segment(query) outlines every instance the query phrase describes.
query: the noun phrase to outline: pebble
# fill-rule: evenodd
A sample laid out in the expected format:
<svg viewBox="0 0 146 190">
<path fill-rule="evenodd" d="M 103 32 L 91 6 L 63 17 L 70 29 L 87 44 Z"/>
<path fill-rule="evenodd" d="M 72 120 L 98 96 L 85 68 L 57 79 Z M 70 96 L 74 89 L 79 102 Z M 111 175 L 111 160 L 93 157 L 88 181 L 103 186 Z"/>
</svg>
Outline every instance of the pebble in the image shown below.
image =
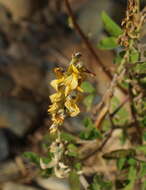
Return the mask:
<svg viewBox="0 0 146 190">
<path fill-rule="evenodd" d="M 35 104 L 27 102 L 22 100 L 18 100 L 17 98 L 12 97 L 6 98 L 8 97 L 1 97 L 0 100 L 0 126 L 3 127 L 9 128 L 12 132 L 20 137 L 22 137 L 27 131 L 34 122 L 35 119 L 37 114 L 37 108 Z"/>
<path fill-rule="evenodd" d="M 47 190 L 70 190 L 70 187 L 68 181 L 64 179 L 59 179 L 55 177 L 51 177 L 47 179 L 41 178 L 37 178 L 37 180 L 36 180 L 39 185 Z"/>
<path fill-rule="evenodd" d="M 2 163 L 4 164 L 0 164 L 0 184 L 6 182 L 10 180 L 15 180 L 20 176 L 20 172 L 18 168 L 18 167 L 15 162 L 11 161 L 7 161 L 7 162 Z"/>
<path fill-rule="evenodd" d="M 3 129 L 0 129 L 0 162 L 6 159 L 9 155 L 9 145 L 6 137 L 4 133 Z"/>
<path fill-rule="evenodd" d="M 38 188 L 34 187 L 20 184 L 11 182 L 7 182 L 9 183 L 5 183 L 3 186 L 2 190 L 41 190 Z"/>
</svg>

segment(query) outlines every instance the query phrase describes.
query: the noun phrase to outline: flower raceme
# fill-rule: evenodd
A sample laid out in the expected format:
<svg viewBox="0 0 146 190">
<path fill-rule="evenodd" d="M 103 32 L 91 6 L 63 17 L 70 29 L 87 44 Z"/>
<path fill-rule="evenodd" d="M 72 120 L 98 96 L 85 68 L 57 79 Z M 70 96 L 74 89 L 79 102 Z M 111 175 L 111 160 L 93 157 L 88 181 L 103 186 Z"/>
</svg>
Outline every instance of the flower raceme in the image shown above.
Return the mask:
<svg viewBox="0 0 146 190">
<path fill-rule="evenodd" d="M 70 166 L 65 163 L 64 162 L 64 157 L 68 151 L 66 146 L 67 142 L 63 141 L 60 136 L 60 132 L 58 127 L 63 124 L 65 117 L 69 116 L 73 117 L 79 114 L 80 110 L 78 106 L 77 105 L 79 98 L 79 94 L 83 91 L 81 87 L 80 87 L 82 82 L 83 82 L 86 77 L 86 73 L 90 73 L 83 65 L 80 61 L 80 56 L 82 56 L 78 53 L 74 55 L 73 55 L 70 63 L 69 66 L 65 72 L 62 68 L 55 68 L 54 70 L 57 79 L 51 81 L 51 85 L 55 90 L 56 92 L 50 96 L 51 104 L 49 107 L 48 111 L 51 116 L 52 125 L 51 125 L 50 129 L 50 133 L 51 133 L 55 134 L 56 138 L 51 144 L 49 148 L 49 152 L 51 153 L 52 157 L 52 159 L 48 164 L 44 163 L 42 159 L 40 159 L 40 165 L 41 169 L 45 170 L 49 168 L 52 168 L 54 172 L 55 176 L 60 177 L 58 178 L 63 178 L 68 176 L 71 170 Z"/>
<path fill-rule="evenodd" d="M 58 126 L 62 125 L 66 116 L 70 116 L 73 117 L 79 114 L 80 110 L 77 104 L 79 97 L 79 93 L 83 92 L 82 88 L 80 87 L 85 78 L 85 74 L 87 70 L 80 61 L 80 56 L 82 56 L 78 53 L 74 55 L 73 55 L 70 63 L 69 66 L 66 71 L 59 67 L 54 69 L 55 74 L 57 79 L 51 81 L 51 85 L 56 91 L 55 93 L 50 96 L 51 103 L 52 103 L 49 107 L 48 111 L 51 116 L 52 124 L 50 128 L 50 132 L 54 132 L 57 130 Z"/>
</svg>

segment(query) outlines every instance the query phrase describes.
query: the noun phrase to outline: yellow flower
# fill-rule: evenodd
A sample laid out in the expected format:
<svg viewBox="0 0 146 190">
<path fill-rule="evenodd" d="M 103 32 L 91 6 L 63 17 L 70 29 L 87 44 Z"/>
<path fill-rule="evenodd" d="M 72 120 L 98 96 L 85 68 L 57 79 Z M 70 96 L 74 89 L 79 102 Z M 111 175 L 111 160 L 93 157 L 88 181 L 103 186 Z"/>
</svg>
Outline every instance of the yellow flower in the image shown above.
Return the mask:
<svg viewBox="0 0 146 190">
<path fill-rule="evenodd" d="M 51 102 L 53 103 L 61 101 L 62 97 L 62 93 L 60 92 L 56 92 L 58 93 L 55 93 L 52 95 L 50 97 Z"/>
<path fill-rule="evenodd" d="M 63 78 L 53 80 L 50 84 L 57 92 L 59 88 L 59 86 L 63 85 L 64 79 L 64 77 L 61 77 Z"/>
<path fill-rule="evenodd" d="M 76 104 L 75 100 L 71 99 L 72 98 L 67 98 L 66 102 L 65 103 L 65 107 L 66 107 L 68 111 L 70 116 L 73 117 L 79 114 L 80 112 L 80 110 Z"/>
<path fill-rule="evenodd" d="M 49 106 L 48 112 L 51 114 L 56 113 L 57 109 L 58 111 L 59 105 L 57 103 L 53 103 L 53 104 Z"/>
<path fill-rule="evenodd" d="M 58 125 L 62 125 L 65 117 L 63 115 L 59 114 L 53 114 L 52 117 L 53 124 L 54 123 Z"/>
<path fill-rule="evenodd" d="M 74 73 L 70 75 L 65 79 L 64 83 L 66 87 L 65 88 L 65 96 L 66 96 L 71 93 L 71 91 L 75 90 L 77 88 L 78 84 L 78 75 Z"/>
</svg>

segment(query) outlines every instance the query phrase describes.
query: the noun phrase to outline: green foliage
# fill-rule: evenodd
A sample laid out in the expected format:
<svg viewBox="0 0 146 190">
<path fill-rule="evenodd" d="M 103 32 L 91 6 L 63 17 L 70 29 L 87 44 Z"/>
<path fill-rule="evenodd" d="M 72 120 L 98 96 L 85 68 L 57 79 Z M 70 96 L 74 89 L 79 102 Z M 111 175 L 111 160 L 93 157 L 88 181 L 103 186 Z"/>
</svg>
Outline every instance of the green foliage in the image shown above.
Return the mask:
<svg viewBox="0 0 146 190">
<path fill-rule="evenodd" d="M 101 139 L 102 139 L 102 136 L 100 132 L 98 131 L 100 130 L 97 130 L 91 119 L 87 117 L 87 118 L 84 119 L 84 123 L 85 129 L 84 131 L 80 133 L 80 138 L 86 140 Z"/>
<path fill-rule="evenodd" d="M 138 73 L 146 73 L 146 62 L 142 62 L 144 63 L 138 63 L 135 68 L 135 71 Z"/>
<path fill-rule="evenodd" d="M 40 158 L 36 153 L 32 152 L 25 152 L 23 155 L 24 157 L 30 160 L 30 162 L 31 162 L 37 165 L 38 167 L 40 164 Z"/>
<path fill-rule="evenodd" d="M 140 55 L 138 51 L 135 49 L 133 49 L 130 54 L 130 62 L 132 63 L 136 63 L 139 59 L 139 55 Z"/>
<path fill-rule="evenodd" d="M 67 147 L 68 152 L 67 153 L 68 156 L 77 157 L 78 155 L 78 148 L 73 144 L 69 144 Z"/>
<path fill-rule="evenodd" d="M 105 30 L 112 36 L 115 37 L 119 37 L 119 34 L 120 36 L 123 32 L 121 28 L 119 27 L 121 26 L 119 26 L 108 16 L 106 12 L 103 11 L 101 16 L 102 18 L 102 19 L 104 26 Z"/>
<path fill-rule="evenodd" d="M 124 157 L 117 159 L 117 166 L 118 170 L 122 170 L 124 166 L 127 159 Z"/>
<path fill-rule="evenodd" d="M 68 141 L 66 142 L 72 143 L 76 142 L 76 140 L 74 136 L 70 134 L 65 132 L 61 132 L 61 139 L 64 141 Z"/>
<path fill-rule="evenodd" d="M 81 88 L 85 91 L 83 92 L 87 93 L 87 96 L 84 98 L 83 103 L 86 107 L 87 111 L 89 111 L 91 109 L 94 99 L 96 95 L 96 91 L 92 84 L 86 81 L 84 81 L 81 86 Z"/>
<path fill-rule="evenodd" d="M 138 152 L 141 152 L 145 154 L 146 156 L 146 145 L 145 144 L 143 145 L 137 146 L 136 149 Z"/>
<path fill-rule="evenodd" d="M 83 102 L 86 107 L 87 110 L 90 110 L 92 106 L 94 98 L 95 98 L 95 95 L 94 94 L 90 94 L 88 95 L 84 98 Z"/>
<path fill-rule="evenodd" d="M 136 153 L 134 149 L 120 149 L 119 150 L 111 151 L 110 153 L 106 153 L 102 156 L 106 159 L 116 159 L 132 157 L 136 155 Z"/>
<path fill-rule="evenodd" d="M 146 190 L 146 181 L 144 181 L 142 185 L 142 186 L 141 190 Z"/>
<path fill-rule="evenodd" d="M 146 162 L 142 163 L 141 163 L 140 167 L 139 176 L 141 178 L 145 176 L 146 176 Z"/>
<path fill-rule="evenodd" d="M 112 188 L 113 186 L 111 181 L 108 181 L 104 180 L 104 177 L 100 175 L 95 175 L 93 181 L 93 183 L 91 184 L 89 189 L 92 190 L 108 190 L 106 189 L 112 190 Z"/>
<path fill-rule="evenodd" d="M 117 39 L 114 37 L 105 37 L 107 38 L 103 38 L 102 41 L 101 39 L 98 45 L 96 46 L 99 48 L 105 50 L 110 50 L 118 47 L 119 46 L 117 42 Z"/>
<path fill-rule="evenodd" d="M 135 167 L 131 166 L 128 173 L 128 178 L 129 182 L 127 186 L 126 184 L 126 188 L 125 186 L 123 190 L 132 190 L 134 188 L 136 177 L 137 179 L 137 171 Z"/>
<path fill-rule="evenodd" d="M 91 93 L 95 92 L 95 89 L 92 84 L 87 81 L 84 81 L 81 86 L 81 87 L 84 91 L 86 93 Z"/>
<path fill-rule="evenodd" d="M 80 179 L 79 181 L 79 176 L 75 170 L 72 170 L 71 174 L 70 172 L 69 181 L 71 189 L 72 190 L 81 190 Z"/>
<path fill-rule="evenodd" d="M 114 118 L 114 120 L 115 124 L 120 125 L 126 124 L 129 119 L 129 114 L 127 110 L 123 107 L 117 112 L 117 113 Z M 113 97 L 111 100 L 111 110 L 114 111 L 118 106 L 119 108 L 120 102 L 120 101 L 117 97 Z"/>
</svg>

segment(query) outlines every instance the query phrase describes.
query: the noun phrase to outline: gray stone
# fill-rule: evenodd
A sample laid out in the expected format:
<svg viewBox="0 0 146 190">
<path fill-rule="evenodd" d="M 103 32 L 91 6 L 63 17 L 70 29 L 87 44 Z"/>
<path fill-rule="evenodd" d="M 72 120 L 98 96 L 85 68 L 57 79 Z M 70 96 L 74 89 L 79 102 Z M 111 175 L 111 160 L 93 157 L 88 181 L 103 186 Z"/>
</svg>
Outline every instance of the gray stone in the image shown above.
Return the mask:
<svg viewBox="0 0 146 190">
<path fill-rule="evenodd" d="M 47 190 L 70 190 L 70 186 L 67 180 L 65 179 L 59 179 L 55 177 L 51 177 L 47 179 L 41 178 L 37 178 L 37 180 L 36 180 L 39 185 Z"/>
<path fill-rule="evenodd" d="M 8 162 L 4 162 L 4 163 L 0 165 L 0 184 L 7 181 L 11 180 L 15 180 L 16 179 L 20 176 L 20 172 L 18 168 L 18 167 L 15 162 L 10 161 Z"/>
<path fill-rule="evenodd" d="M 121 18 L 122 10 L 122 5 L 119 4 L 114 2 L 115 1 L 104 0 L 98 1 L 100 0 L 89 0 L 88 2 L 84 4 L 84 5 L 80 10 L 78 14 L 79 15 L 78 22 L 82 29 L 85 33 L 90 38 L 96 43 L 103 35 L 103 26 L 101 18 L 101 12 L 104 11 L 110 15 L 111 16 L 117 19 Z"/>
<path fill-rule="evenodd" d="M 39 190 L 41 189 L 30 186 L 19 184 L 11 182 L 7 182 L 9 183 L 5 183 L 3 186 L 2 190 Z"/>
<path fill-rule="evenodd" d="M 35 104 L 20 100 L 17 99 L 13 97 L 1 97 L 0 100 L 0 126 L 6 127 L 10 129 L 14 133 L 19 136 L 23 136 L 25 134 L 36 118 L 37 112 L 37 108 Z"/>
<path fill-rule="evenodd" d="M 0 129 L 0 161 L 2 161 L 6 159 L 8 157 L 9 153 L 9 147 L 7 139 L 2 129 Z"/>
<path fill-rule="evenodd" d="M 0 74 L 0 95 L 9 95 L 14 88 L 15 86 L 15 84 L 12 78 L 9 76 L 2 74 Z"/>
</svg>

